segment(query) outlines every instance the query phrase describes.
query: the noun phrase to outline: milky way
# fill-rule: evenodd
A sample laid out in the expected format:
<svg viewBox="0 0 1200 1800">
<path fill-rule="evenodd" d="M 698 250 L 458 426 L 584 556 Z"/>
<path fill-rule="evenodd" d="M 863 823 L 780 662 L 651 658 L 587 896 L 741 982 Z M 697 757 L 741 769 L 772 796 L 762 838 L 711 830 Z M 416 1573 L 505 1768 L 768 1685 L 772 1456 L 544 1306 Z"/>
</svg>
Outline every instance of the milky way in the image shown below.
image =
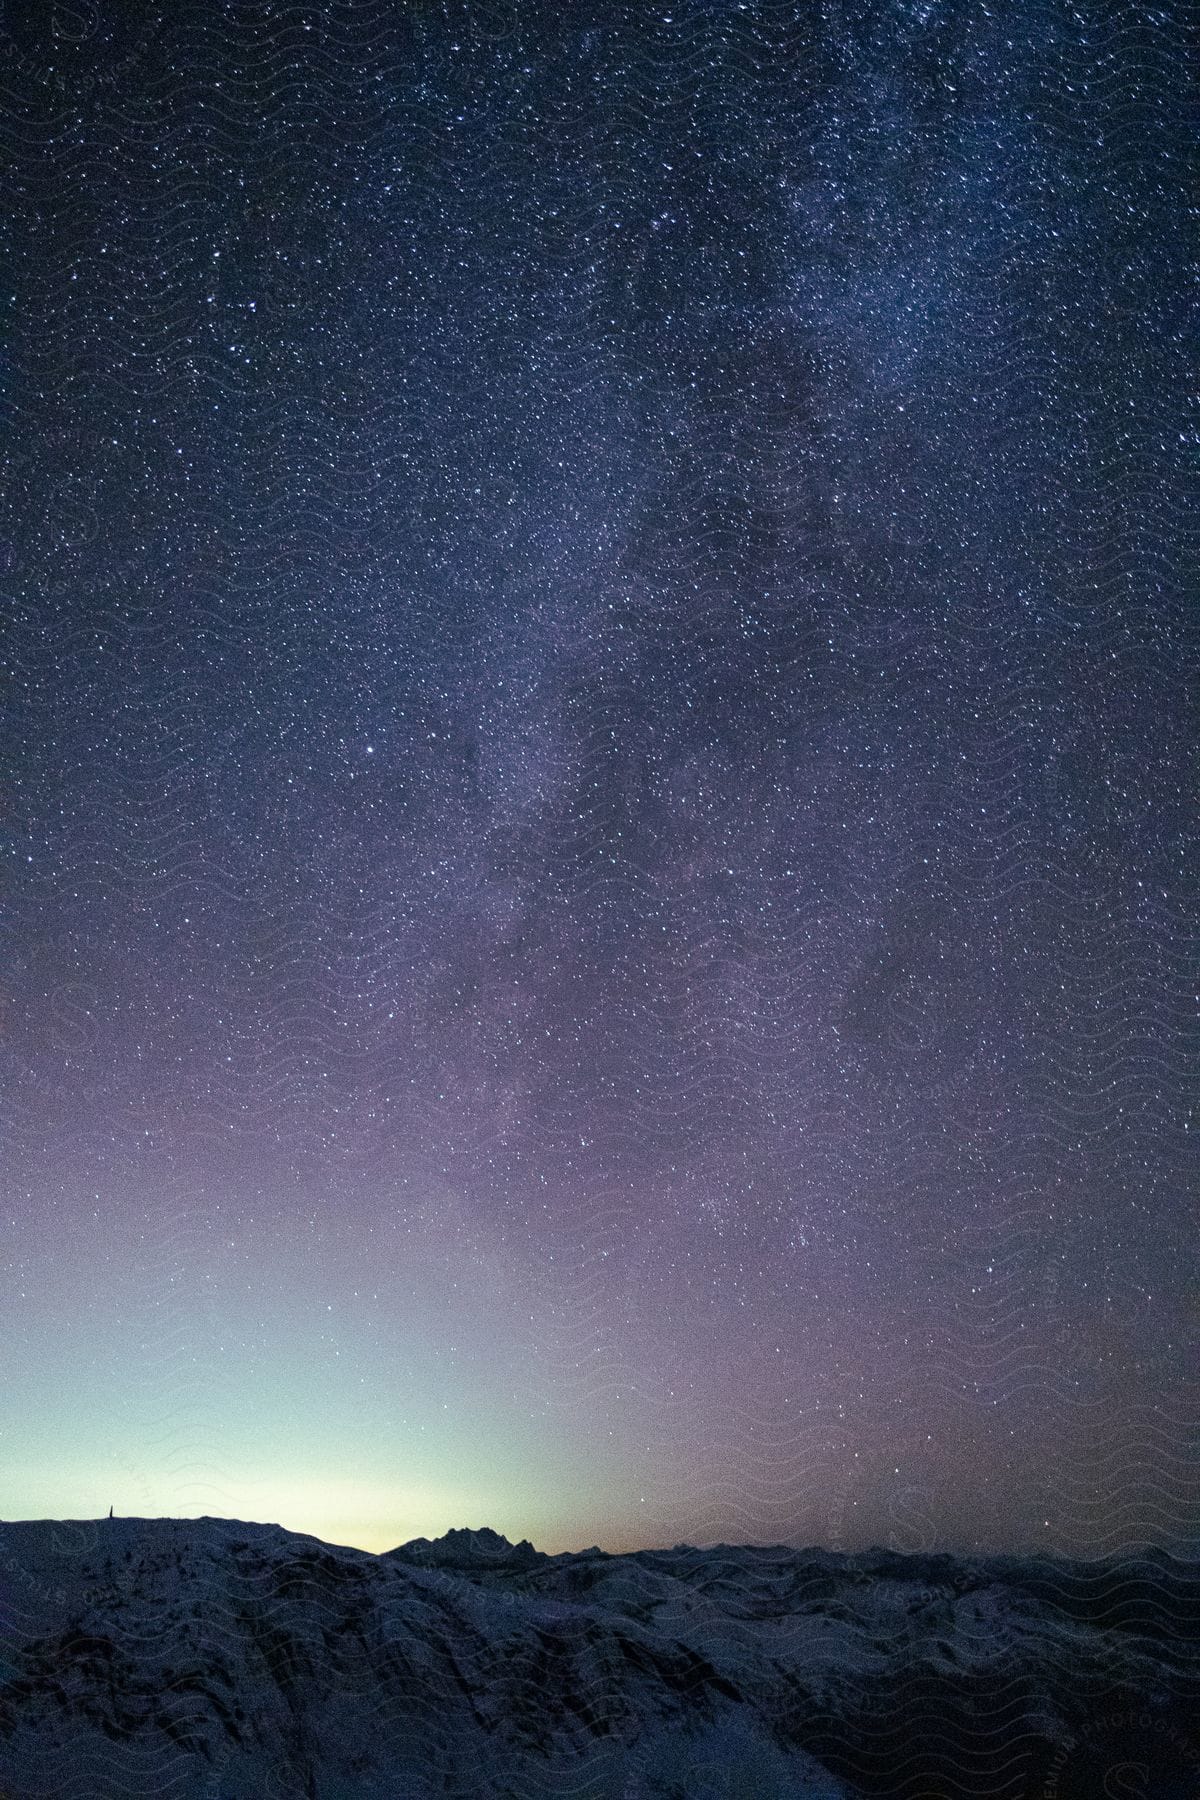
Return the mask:
<svg viewBox="0 0 1200 1800">
<path fill-rule="evenodd" d="M 1195 1540 L 1197 1394 L 1188 1374 L 1195 851 L 1185 538 L 1187 142 L 1181 14 L 1107 5 L 368 6 L 178 5 L 106 25 L 96 9 L 10 8 L 3 21 L 6 617 L 2 1515 L 209 1512 L 263 1518 L 366 1546 L 484 1522 L 547 1547 L 729 1540 L 1110 1550 Z"/>
</svg>

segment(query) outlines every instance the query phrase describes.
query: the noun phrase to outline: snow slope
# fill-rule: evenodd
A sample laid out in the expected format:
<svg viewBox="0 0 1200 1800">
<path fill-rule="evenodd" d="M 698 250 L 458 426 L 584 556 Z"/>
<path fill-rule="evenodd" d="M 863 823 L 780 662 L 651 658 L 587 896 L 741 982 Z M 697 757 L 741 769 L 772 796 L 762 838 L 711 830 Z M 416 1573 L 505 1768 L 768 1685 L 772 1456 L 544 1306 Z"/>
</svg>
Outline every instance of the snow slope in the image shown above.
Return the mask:
<svg viewBox="0 0 1200 1800">
<path fill-rule="evenodd" d="M 1200 1571 L 1156 1555 L 1139 1562 L 1093 1564 L 730 1547 L 548 1557 L 486 1531 L 456 1531 L 375 1557 L 268 1526 L 209 1519 L 0 1524 L 0 1797 L 176 1795 L 182 1800 L 424 1800 L 436 1796 L 587 1796 L 602 1800 L 841 1800 L 851 1795 L 1089 1797 L 1106 1791 L 1195 1796 L 1200 1790 Z"/>
</svg>

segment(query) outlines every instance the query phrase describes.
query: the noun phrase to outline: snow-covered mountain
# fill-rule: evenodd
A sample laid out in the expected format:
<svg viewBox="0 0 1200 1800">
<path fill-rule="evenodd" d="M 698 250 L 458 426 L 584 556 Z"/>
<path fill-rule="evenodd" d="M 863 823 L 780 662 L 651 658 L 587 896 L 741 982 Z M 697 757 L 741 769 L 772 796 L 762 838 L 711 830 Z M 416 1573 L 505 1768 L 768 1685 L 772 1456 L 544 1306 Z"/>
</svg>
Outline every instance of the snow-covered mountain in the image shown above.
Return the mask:
<svg viewBox="0 0 1200 1800">
<path fill-rule="evenodd" d="M 457 1531 L 373 1557 L 265 1525 L 209 1519 L 0 1524 L 0 1797 L 174 1795 L 188 1800 L 432 1800 L 432 1796 L 572 1796 L 594 1800 L 832 1800 L 847 1796 L 1007 1796 L 1020 1800 L 1111 1794 L 1193 1797 L 1200 1791 L 1200 1569 L 1157 1555 L 1121 1565 L 728 1547 L 548 1556 L 487 1531 Z"/>
</svg>

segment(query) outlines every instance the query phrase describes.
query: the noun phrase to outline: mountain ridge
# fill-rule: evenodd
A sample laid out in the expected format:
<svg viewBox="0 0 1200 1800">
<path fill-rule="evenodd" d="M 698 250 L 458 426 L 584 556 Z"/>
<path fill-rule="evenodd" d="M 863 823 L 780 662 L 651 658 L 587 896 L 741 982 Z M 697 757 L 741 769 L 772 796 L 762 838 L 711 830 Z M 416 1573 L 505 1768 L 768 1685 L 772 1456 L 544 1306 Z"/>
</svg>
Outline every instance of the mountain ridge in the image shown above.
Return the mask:
<svg viewBox="0 0 1200 1800">
<path fill-rule="evenodd" d="M 1122 1717 L 1142 1719 L 1140 1758 L 1167 1782 L 1200 1768 L 1200 1566 L 1159 1556 L 1101 1562 L 735 1545 L 547 1554 L 486 1527 L 463 1527 L 373 1554 L 259 1522 L 205 1519 L 0 1522 L 0 1792 L 19 1800 L 52 1792 L 83 1796 L 169 1791 L 185 1800 L 244 1800 L 275 1794 L 326 1800 L 427 1800 L 448 1794 L 505 1800 L 570 1791 L 608 1800 L 838 1800 L 886 1795 L 995 1795 L 998 1769 L 1021 1770 L 1021 1800 L 1053 1774 L 1055 1800 L 1091 1799 L 1129 1743 Z"/>
</svg>

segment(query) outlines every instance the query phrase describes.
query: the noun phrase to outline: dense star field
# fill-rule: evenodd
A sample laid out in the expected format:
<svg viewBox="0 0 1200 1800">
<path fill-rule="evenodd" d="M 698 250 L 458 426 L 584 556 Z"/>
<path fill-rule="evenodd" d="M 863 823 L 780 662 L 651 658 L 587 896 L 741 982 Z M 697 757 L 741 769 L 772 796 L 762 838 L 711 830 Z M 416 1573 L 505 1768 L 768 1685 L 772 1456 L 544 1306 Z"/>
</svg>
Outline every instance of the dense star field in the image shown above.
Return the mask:
<svg viewBox="0 0 1200 1800">
<path fill-rule="evenodd" d="M 266 1520 L 368 1550 L 482 1524 L 547 1550 L 736 1542 L 1107 1554 L 1197 1547 L 1193 1302 L 1195 831 L 1185 468 L 1189 453 L 1184 15 L 1174 4 L 776 4 L 199 4 L 113 9 L 29 3 L 0 18 L 4 390 L 4 963 L 0 980 L 1 1516 L 214 1515 Z"/>
</svg>

